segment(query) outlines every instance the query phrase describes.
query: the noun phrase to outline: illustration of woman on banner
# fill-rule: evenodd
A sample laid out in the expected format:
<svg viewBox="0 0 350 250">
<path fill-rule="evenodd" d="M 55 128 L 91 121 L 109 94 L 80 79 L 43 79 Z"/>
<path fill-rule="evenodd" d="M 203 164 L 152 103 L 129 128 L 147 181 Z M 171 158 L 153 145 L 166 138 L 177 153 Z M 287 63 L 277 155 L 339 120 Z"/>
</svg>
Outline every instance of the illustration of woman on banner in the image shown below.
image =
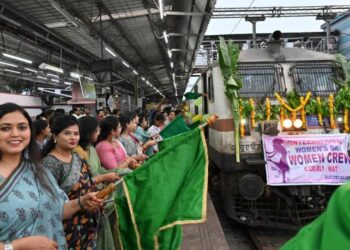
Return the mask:
<svg viewBox="0 0 350 250">
<path fill-rule="evenodd" d="M 268 152 L 269 151 L 266 152 L 267 160 L 268 161 L 272 163 L 281 171 L 283 179 L 283 183 L 286 183 L 286 178 L 285 180 L 286 172 L 289 171 L 289 167 L 287 161 L 287 153 L 286 149 L 283 144 L 284 140 L 280 138 L 276 138 L 272 140 L 273 146 L 273 150 Z M 274 156 L 280 156 L 279 159 Z"/>
</svg>

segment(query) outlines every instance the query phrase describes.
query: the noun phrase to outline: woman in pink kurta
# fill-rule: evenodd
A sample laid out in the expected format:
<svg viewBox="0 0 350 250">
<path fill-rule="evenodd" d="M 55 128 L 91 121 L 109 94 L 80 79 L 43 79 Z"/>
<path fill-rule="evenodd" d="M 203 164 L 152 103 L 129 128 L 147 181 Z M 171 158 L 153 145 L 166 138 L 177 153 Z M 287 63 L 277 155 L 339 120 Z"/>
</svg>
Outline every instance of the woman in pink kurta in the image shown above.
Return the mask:
<svg viewBox="0 0 350 250">
<path fill-rule="evenodd" d="M 134 164 L 136 162 L 133 158 L 128 157 L 124 148 L 121 143 L 115 139 L 119 137 L 121 128 L 118 119 L 114 116 L 107 116 L 100 124 L 101 129 L 96 148 L 97 153 L 100 159 L 102 166 L 107 169 L 113 169 L 117 168 L 122 169 L 128 169 L 130 164 Z"/>
</svg>

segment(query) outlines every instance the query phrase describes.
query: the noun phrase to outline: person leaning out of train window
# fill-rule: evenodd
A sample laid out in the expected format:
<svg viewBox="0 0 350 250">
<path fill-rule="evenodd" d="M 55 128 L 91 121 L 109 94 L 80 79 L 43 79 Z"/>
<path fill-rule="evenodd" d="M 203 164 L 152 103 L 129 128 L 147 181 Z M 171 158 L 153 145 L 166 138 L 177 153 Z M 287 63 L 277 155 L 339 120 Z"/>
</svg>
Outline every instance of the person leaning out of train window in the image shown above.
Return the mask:
<svg viewBox="0 0 350 250">
<path fill-rule="evenodd" d="M 96 198 L 96 193 L 87 193 L 72 200 L 68 200 L 66 194 L 60 189 L 52 175 L 39 163 L 40 157 L 32 129 L 32 123 L 31 119 L 26 111 L 18 105 L 11 103 L 0 104 L 0 249 L 31 250 L 37 250 L 58 249 L 63 250 L 67 249 L 62 220 L 70 217 L 82 209 L 89 209 L 93 210 L 101 206 L 103 201 Z"/>
<path fill-rule="evenodd" d="M 95 176 L 93 177 L 87 163 L 81 160 L 78 154 L 74 152 L 80 138 L 80 134 L 78 121 L 73 115 L 63 115 L 54 120 L 51 128 L 52 136 L 43 151 L 43 156 L 42 163 L 53 175 L 61 189 L 64 190 L 70 199 L 74 199 L 87 193 L 97 191 L 96 184 L 103 182 L 113 182 L 119 179 L 119 175 L 112 173 Z M 64 220 L 64 229 L 69 250 L 70 249 L 96 249 L 98 226 L 101 215 L 101 210 L 97 209 L 93 211 L 86 210 L 79 212 L 72 217 Z"/>
<path fill-rule="evenodd" d="M 33 125 L 34 127 L 35 139 L 40 150 L 42 150 L 46 144 L 48 140 L 51 135 L 51 130 L 48 122 L 49 121 L 40 119 L 35 121 L 34 121 Z"/>
<path fill-rule="evenodd" d="M 98 137 L 97 144 L 95 148 L 100 160 L 103 167 L 108 170 L 115 169 L 119 175 L 124 175 L 132 172 L 133 165 L 137 163 L 136 160 L 128 156 L 125 149 L 121 143 L 117 140 L 120 135 L 121 127 L 118 118 L 114 116 L 109 116 L 101 121 L 100 126 L 100 133 Z"/>
</svg>

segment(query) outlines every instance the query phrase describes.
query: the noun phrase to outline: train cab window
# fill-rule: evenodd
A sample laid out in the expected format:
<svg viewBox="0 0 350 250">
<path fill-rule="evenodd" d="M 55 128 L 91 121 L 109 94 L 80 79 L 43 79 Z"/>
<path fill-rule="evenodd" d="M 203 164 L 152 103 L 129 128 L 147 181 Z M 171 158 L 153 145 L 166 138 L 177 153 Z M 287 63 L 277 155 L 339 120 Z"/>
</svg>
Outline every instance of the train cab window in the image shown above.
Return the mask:
<svg viewBox="0 0 350 250">
<path fill-rule="evenodd" d="M 279 64 L 262 64 L 264 63 L 256 64 L 247 64 L 243 63 L 238 65 L 238 76 L 242 79 L 243 83 L 242 87 L 239 91 L 239 95 L 246 98 L 251 97 L 261 98 L 266 97 L 273 97 L 275 92 L 281 92 L 285 91 L 285 86 L 283 74 L 283 67 Z"/>
<path fill-rule="evenodd" d="M 213 78 L 211 74 L 208 78 L 208 97 L 210 102 L 214 102 L 214 93 Z"/>
<path fill-rule="evenodd" d="M 294 87 L 299 94 L 304 94 L 310 91 L 317 96 L 328 96 L 329 94 L 337 92 L 337 85 L 335 81 L 343 80 L 343 73 L 341 65 L 339 63 L 331 61 L 320 61 L 314 62 L 307 62 L 297 63 L 291 67 L 289 73 L 292 79 Z"/>
</svg>

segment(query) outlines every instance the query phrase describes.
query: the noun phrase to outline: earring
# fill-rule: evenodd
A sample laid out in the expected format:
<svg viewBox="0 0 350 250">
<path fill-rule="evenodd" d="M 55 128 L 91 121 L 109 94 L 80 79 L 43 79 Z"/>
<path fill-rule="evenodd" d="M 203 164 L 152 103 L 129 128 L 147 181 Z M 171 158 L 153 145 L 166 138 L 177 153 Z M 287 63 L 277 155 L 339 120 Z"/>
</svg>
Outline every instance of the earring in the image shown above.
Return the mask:
<svg viewBox="0 0 350 250">
<path fill-rule="evenodd" d="M 53 139 L 54 144 L 56 144 L 56 139 Z"/>
</svg>

